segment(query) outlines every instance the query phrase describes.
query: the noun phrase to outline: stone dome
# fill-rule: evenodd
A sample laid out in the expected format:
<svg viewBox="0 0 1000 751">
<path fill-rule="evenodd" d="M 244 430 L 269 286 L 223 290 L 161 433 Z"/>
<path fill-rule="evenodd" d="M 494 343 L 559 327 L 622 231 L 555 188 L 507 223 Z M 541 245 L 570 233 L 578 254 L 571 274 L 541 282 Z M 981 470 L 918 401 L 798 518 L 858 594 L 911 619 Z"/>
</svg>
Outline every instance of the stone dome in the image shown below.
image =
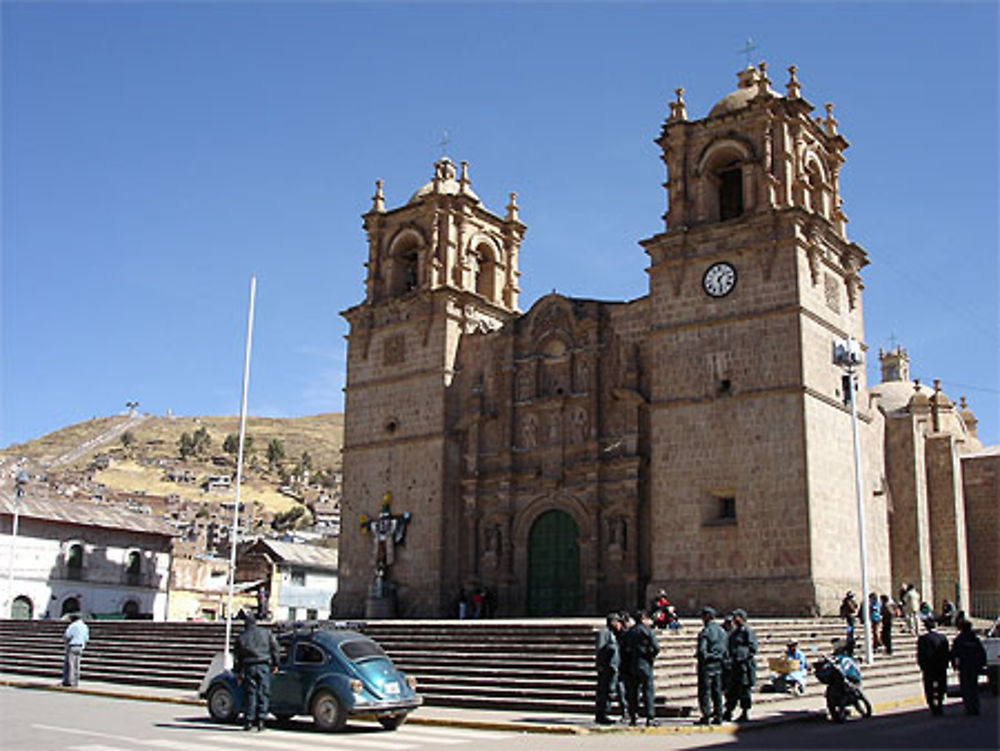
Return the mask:
<svg viewBox="0 0 1000 751">
<path fill-rule="evenodd" d="M 879 383 L 870 388 L 871 393 L 880 397 L 879 403 L 884 413 L 891 413 L 907 407 L 918 392 L 924 401 L 922 403 L 929 406 L 929 400 L 933 393 L 933 389 L 925 385 L 921 384 L 919 388 L 919 392 L 915 391 L 914 382 L 907 380 L 896 380 Z"/>
<path fill-rule="evenodd" d="M 752 99 L 757 96 L 762 77 L 759 71 L 752 67 L 748 67 L 737 74 L 738 88 L 721 99 L 710 110 L 708 117 L 710 118 L 730 113 L 747 107 Z M 778 96 L 765 81 L 766 90 L 770 95 Z"/>
<path fill-rule="evenodd" d="M 463 195 L 469 197 L 478 204 L 482 203 L 480 198 L 472 191 L 467 182 L 464 184 L 456 179 L 456 171 L 454 163 L 447 157 L 443 157 L 440 161 L 435 164 L 435 177 L 414 192 L 409 200 L 410 204 L 423 200 L 427 196 L 437 193 L 447 195 Z M 435 181 L 438 181 L 438 188 L 435 192 Z"/>
</svg>

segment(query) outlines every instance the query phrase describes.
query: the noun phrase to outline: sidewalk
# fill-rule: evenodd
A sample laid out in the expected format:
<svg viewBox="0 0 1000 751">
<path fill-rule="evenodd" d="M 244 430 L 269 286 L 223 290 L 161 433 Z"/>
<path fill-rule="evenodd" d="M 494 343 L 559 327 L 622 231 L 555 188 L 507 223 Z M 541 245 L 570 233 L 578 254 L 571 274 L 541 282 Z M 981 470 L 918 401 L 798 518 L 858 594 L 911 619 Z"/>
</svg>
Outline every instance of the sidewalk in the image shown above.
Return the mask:
<svg viewBox="0 0 1000 751">
<path fill-rule="evenodd" d="M 590 716 L 579 715 L 451 708 L 434 706 L 423 706 L 410 715 L 407 722 L 412 724 L 550 734 L 619 733 L 663 734 L 670 733 L 720 733 L 735 734 L 786 723 L 821 721 L 827 717 L 822 696 L 808 696 L 761 704 L 753 708 L 751 722 L 745 724 L 727 723 L 717 726 L 700 726 L 695 724 L 698 715 L 682 719 L 661 719 L 659 727 L 595 726 Z M 195 692 L 83 680 L 76 689 L 65 688 L 53 679 L 0 673 L 0 685 L 24 689 L 68 692 L 119 699 L 169 703 L 197 707 L 206 712 L 204 701 L 197 698 Z M 875 715 L 912 709 L 923 705 L 922 687 L 918 684 L 904 684 L 866 691 Z"/>
</svg>

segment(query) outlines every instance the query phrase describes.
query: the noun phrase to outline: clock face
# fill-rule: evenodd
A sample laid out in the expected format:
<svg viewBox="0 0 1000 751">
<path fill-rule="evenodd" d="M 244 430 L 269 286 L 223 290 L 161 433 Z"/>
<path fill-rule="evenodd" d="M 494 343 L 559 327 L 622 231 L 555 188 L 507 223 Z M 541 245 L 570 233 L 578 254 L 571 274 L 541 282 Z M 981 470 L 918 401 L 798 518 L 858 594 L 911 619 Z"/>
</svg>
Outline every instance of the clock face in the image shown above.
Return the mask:
<svg viewBox="0 0 1000 751">
<path fill-rule="evenodd" d="M 720 298 L 730 293 L 736 284 L 737 276 L 735 268 L 727 262 L 718 262 L 711 265 L 706 271 L 703 277 L 703 287 L 706 293 L 713 297 Z"/>
</svg>

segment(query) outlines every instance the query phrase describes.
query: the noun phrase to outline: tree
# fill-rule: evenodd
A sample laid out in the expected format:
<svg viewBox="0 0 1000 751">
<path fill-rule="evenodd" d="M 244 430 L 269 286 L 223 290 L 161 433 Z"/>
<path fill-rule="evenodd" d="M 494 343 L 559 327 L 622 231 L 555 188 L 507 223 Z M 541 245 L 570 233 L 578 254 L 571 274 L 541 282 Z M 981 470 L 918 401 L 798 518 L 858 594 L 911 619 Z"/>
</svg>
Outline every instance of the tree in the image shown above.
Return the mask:
<svg viewBox="0 0 1000 751">
<path fill-rule="evenodd" d="M 201 425 L 192 435 L 186 432 L 182 433 L 178 441 L 179 455 L 182 460 L 190 458 L 192 456 L 206 456 L 210 450 L 211 442 L 211 438 L 206 428 Z"/>
<path fill-rule="evenodd" d="M 125 431 L 121 436 L 121 442 L 123 446 L 127 449 L 134 445 L 135 441 L 134 435 L 129 431 Z"/>
<path fill-rule="evenodd" d="M 180 459 L 185 460 L 194 454 L 194 442 L 190 433 L 183 432 L 179 438 L 178 443 L 178 451 Z"/>
<path fill-rule="evenodd" d="M 285 449 L 283 443 L 280 439 L 275 438 L 270 441 L 267 448 L 267 457 L 268 465 L 272 468 L 280 463 L 285 457 Z"/>
<path fill-rule="evenodd" d="M 222 446 L 223 451 L 234 456 L 238 456 L 238 434 L 231 433 L 226 436 Z M 253 441 L 253 437 L 247 434 L 244 438 L 244 458 L 251 453 Z"/>
</svg>

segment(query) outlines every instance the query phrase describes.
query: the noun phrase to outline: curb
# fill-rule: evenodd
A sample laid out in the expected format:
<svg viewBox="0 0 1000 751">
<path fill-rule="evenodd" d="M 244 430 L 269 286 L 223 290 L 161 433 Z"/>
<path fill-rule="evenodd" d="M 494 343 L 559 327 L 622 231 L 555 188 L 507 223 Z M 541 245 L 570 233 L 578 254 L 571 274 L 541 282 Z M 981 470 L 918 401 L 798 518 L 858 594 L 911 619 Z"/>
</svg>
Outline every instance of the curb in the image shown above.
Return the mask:
<svg viewBox="0 0 1000 751">
<path fill-rule="evenodd" d="M 666 724 L 653 728 L 621 726 L 593 726 L 587 723 L 568 725 L 545 723 L 535 723 L 518 720 L 486 720 L 410 715 L 406 724 L 480 730 L 503 731 L 555 735 L 620 735 L 717 734 L 735 735 L 749 731 L 762 730 L 780 725 L 821 721 L 826 719 L 826 709 L 796 710 L 788 715 L 765 716 L 748 724 L 727 723 L 723 725 Z M 29 690 L 62 692 L 107 698 L 201 707 L 204 703 L 198 699 L 79 687 L 71 688 L 56 684 L 0 679 L 0 686 Z M 923 696 L 911 696 L 901 699 L 884 701 L 873 705 L 873 713 L 885 713 L 924 704 Z"/>
</svg>

